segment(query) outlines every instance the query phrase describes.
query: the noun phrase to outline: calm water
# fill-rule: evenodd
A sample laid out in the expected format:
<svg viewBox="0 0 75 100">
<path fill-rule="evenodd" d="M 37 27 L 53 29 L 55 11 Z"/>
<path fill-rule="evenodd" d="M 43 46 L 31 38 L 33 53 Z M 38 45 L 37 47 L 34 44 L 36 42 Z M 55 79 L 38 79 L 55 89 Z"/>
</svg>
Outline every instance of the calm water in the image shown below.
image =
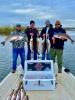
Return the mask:
<svg viewBox="0 0 75 100">
<path fill-rule="evenodd" d="M 11 67 L 12 64 L 12 48 L 11 43 L 8 42 L 5 46 L 0 45 L 0 81 L 3 80 L 3 79 L 11 70 L 12 65 Z M 75 75 L 75 44 L 71 44 L 70 41 L 66 42 L 65 44 L 63 58 L 63 65 L 67 68 L 69 68 L 71 72 Z M 75 38 L 75 31 L 70 31 L 67 33 L 71 35 L 74 40 Z M 0 42 L 4 40 L 5 37 L 4 36 L 0 36 Z M 18 61 L 18 65 L 20 62 L 20 58 Z"/>
</svg>

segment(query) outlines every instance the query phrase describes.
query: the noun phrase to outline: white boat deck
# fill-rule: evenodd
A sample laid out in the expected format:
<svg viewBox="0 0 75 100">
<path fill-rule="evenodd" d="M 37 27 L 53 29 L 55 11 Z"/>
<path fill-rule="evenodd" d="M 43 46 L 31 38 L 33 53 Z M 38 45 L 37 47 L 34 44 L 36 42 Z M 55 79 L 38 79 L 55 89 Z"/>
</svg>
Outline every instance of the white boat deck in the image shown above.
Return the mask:
<svg viewBox="0 0 75 100">
<path fill-rule="evenodd" d="M 62 74 L 58 74 L 57 78 L 57 82 L 58 84 L 56 86 L 56 90 L 54 91 L 27 91 L 28 97 L 29 95 L 29 100 L 75 100 L 75 77 L 74 77 L 70 74 L 68 74 L 63 71 L 63 73 Z M 0 100 L 7 100 L 8 97 L 12 89 L 16 88 L 20 80 L 19 76 L 19 72 L 14 73 L 16 74 L 12 74 L 10 73 L 0 84 Z"/>
</svg>

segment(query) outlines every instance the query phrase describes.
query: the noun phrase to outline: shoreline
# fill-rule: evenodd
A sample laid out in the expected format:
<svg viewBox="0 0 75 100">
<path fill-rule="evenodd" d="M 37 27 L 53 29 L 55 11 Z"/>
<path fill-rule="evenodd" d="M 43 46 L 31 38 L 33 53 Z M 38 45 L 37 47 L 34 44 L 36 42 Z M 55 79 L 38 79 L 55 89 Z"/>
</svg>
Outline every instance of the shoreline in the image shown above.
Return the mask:
<svg viewBox="0 0 75 100">
<path fill-rule="evenodd" d="M 0 26 L 0 35 L 1 35 L 5 36 L 3 35 L 8 36 L 10 33 L 11 32 L 15 30 L 15 26 Z M 75 31 L 75 27 L 62 27 L 67 31 Z M 28 26 L 22 26 L 22 31 L 24 31 L 27 27 Z M 38 31 L 42 31 L 40 30 L 44 27 L 37 27 Z"/>
</svg>

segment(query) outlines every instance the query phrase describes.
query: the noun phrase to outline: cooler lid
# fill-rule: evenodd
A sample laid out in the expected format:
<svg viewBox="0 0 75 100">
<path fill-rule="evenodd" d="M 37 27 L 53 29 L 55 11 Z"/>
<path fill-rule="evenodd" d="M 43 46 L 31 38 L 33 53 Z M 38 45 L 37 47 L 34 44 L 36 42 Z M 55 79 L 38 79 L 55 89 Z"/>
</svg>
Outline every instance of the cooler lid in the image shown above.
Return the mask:
<svg viewBox="0 0 75 100">
<path fill-rule="evenodd" d="M 51 60 L 28 60 L 26 61 L 25 62 L 25 73 L 30 73 L 34 74 L 37 73 L 35 74 L 42 73 L 54 73 L 53 61 Z"/>
</svg>

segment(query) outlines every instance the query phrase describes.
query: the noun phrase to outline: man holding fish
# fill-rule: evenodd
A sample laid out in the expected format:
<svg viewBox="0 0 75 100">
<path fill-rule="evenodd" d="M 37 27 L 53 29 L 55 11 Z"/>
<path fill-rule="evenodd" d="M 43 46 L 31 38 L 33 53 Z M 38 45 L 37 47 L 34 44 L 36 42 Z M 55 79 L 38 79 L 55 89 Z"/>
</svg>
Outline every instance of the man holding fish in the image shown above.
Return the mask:
<svg viewBox="0 0 75 100">
<path fill-rule="evenodd" d="M 68 38 L 71 42 L 72 43 L 75 41 L 73 40 L 72 40 L 70 36 L 67 34 L 66 33 L 66 32 L 62 27 L 61 23 L 58 19 L 55 23 L 55 26 L 54 31 L 52 35 L 53 35 L 51 41 L 50 39 L 51 43 L 51 49 L 50 50 L 51 58 L 55 63 L 55 57 L 57 56 L 58 72 L 59 73 L 63 72 L 62 71 L 62 58 L 64 46 L 64 42 L 67 41 Z"/>
<path fill-rule="evenodd" d="M 16 31 L 12 32 L 11 32 L 10 36 L 9 36 L 5 39 L 6 40 L 1 43 L 3 44 L 4 46 L 6 42 L 9 41 L 13 44 L 12 45 L 13 49 L 12 48 L 13 54 L 13 60 L 12 73 L 15 73 L 17 65 L 17 61 L 18 55 L 20 55 L 22 68 L 24 70 L 25 54 L 25 49 L 24 48 L 25 42 L 29 41 L 28 40 L 26 35 L 23 31 L 22 33 L 21 26 L 22 25 L 18 24 L 16 26 Z"/>
<path fill-rule="evenodd" d="M 51 22 L 48 20 L 47 19 L 45 23 L 46 25 L 42 30 L 40 35 L 42 38 L 42 42 L 43 40 L 42 45 L 42 60 L 45 60 L 45 58 L 48 60 L 50 60 L 50 53 L 49 55 L 50 49 L 50 37 L 49 39 L 50 36 L 49 35 L 53 33 L 53 25 L 49 23 Z"/>
<path fill-rule="evenodd" d="M 37 28 L 35 28 L 35 23 L 32 19 L 30 22 L 30 26 L 26 28 L 28 29 L 25 30 L 25 32 L 28 38 L 28 49 L 27 60 L 30 60 L 31 58 L 31 54 L 33 50 L 34 58 L 33 56 L 34 60 L 37 60 L 37 51 L 38 53 L 37 48 L 37 37 L 39 36 Z M 33 43 L 30 42 L 34 41 L 33 42 Z M 31 47 L 31 45 L 32 45 L 32 46 Z"/>
</svg>

